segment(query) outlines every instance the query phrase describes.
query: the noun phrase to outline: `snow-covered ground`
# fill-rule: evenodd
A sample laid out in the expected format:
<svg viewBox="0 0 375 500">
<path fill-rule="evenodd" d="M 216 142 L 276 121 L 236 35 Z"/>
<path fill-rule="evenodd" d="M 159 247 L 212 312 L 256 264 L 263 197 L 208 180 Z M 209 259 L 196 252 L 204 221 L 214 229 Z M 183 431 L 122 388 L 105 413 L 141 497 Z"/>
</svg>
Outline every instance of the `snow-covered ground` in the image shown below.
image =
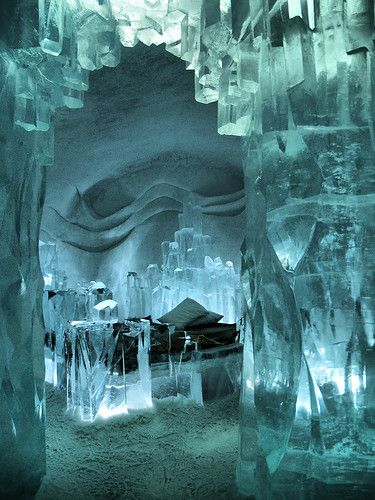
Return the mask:
<svg viewBox="0 0 375 500">
<path fill-rule="evenodd" d="M 88 500 L 92 499 L 161 500 L 197 499 L 202 500 L 239 500 L 234 480 L 238 448 L 238 395 L 208 404 L 203 407 L 183 400 L 162 400 L 151 411 L 85 424 L 65 413 L 65 391 L 54 391 L 47 386 L 47 474 L 35 500 Z M 272 497 L 276 500 L 360 500 L 373 498 L 374 485 L 328 485 L 292 473 L 279 484 L 277 493 Z"/>
<path fill-rule="evenodd" d="M 36 500 L 49 499 L 125 499 L 129 500 L 168 499 L 239 499 L 234 483 L 235 469 L 238 450 L 238 395 L 208 404 L 203 407 L 179 401 L 161 401 L 152 411 L 100 421 L 93 424 L 83 424 L 65 413 L 65 392 L 47 389 L 47 473 Z"/>
</svg>

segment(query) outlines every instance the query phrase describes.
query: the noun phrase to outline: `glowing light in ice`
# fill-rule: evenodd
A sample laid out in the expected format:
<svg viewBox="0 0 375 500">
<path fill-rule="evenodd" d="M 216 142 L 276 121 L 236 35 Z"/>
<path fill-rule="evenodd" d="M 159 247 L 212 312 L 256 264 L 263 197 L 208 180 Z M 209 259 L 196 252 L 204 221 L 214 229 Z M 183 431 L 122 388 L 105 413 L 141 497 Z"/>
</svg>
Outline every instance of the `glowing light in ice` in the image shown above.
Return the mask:
<svg viewBox="0 0 375 500">
<path fill-rule="evenodd" d="M 288 0 L 288 3 L 289 17 L 292 18 L 297 16 L 302 17 L 302 12 L 301 7 L 300 0 Z"/>
<path fill-rule="evenodd" d="M 332 369 L 331 376 L 331 378 L 336 385 L 337 386 L 339 395 L 340 395 L 344 394 L 345 390 L 345 383 L 344 370 L 342 369 Z M 328 381 L 330 377 L 328 375 Z"/>
<path fill-rule="evenodd" d="M 251 390 L 255 389 L 254 388 L 253 384 L 251 380 L 252 379 L 246 379 L 246 387 Z"/>
<path fill-rule="evenodd" d="M 360 382 L 360 378 L 358 374 L 350 374 L 348 378 L 348 382 L 349 388 L 352 393 L 354 393 L 358 391 L 361 385 Z"/>
<path fill-rule="evenodd" d="M 58 385 L 57 366 L 57 365 L 54 358 L 50 358 L 45 356 L 45 381 L 56 386 Z"/>
<path fill-rule="evenodd" d="M 17 433 L 14 421 L 15 420 L 11 419 L 12 429 L 13 435 L 16 436 L 17 434 Z"/>
<path fill-rule="evenodd" d="M 302 400 L 298 400 L 297 403 L 297 412 L 298 410 L 300 411 L 302 410 L 305 411 L 309 416 L 311 412 L 311 407 L 310 402 L 308 399 L 304 399 Z"/>
<path fill-rule="evenodd" d="M 53 278 L 52 274 L 46 274 L 44 277 L 44 284 L 47 288 L 48 287 L 52 286 Z"/>
<path fill-rule="evenodd" d="M 26 289 L 26 284 L 24 279 L 22 276 L 21 289 L 21 296 L 22 296 L 26 295 L 27 287 Z"/>
<path fill-rule="evenodd" d="M 99 410 L 98 412 L 98 416 L 104 419 L 106 419 L 124 414 L 128 414 L 128 407 L 125 405 L 118 406 L 111 408 L 106 407 L 108 406 L 102 405 Z"/>
</svg>

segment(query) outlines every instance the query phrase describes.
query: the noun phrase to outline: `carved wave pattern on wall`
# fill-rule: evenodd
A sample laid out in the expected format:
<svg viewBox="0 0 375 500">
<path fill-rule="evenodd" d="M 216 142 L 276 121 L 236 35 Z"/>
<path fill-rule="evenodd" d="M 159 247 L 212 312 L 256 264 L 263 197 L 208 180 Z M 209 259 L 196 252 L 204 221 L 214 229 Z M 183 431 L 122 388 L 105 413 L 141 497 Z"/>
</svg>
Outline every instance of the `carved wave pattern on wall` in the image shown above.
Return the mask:
<svg viewBox="0 0 375 500">
<path fill-rule="evenodd" d="M 52 207 L 45 207 L 49 222 L 47 231 L 52 238 L 58 239 L 74 247 L 90 252 L 101 252 L 109 250 L 122 243 L 135 228 L 145 223 L 153 217 L 164 212 L 182 212 L 183 200 L 193 195 L 196 201 L 201 207 L 204 215 L 221 216 L 236 216 L 243 212 L 245 208 L 244 190 L 242 189 L 228 194 L 212 196 L 205 196 L 193 193 L 181 187 L 164 182 L 152 185 L 132 202 L 115 212 L 105 217 L 100 217 L 92 208 L 86 197 L 77 190 L 76 198 L 74 202 L 75 210 L 69 215 L 62 214 Z"/>
</svg>

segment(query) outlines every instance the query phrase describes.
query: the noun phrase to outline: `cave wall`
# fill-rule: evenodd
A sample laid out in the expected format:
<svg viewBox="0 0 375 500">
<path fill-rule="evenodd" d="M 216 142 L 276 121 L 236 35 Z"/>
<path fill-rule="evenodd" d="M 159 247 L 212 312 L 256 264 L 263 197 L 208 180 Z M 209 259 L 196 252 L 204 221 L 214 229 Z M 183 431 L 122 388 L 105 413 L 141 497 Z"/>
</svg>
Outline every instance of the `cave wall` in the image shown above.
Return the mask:
<svg viewBox="0 0 375 500">
<path fill-rule="evenodd" d="M 148 47 L 141 44 L 131 49 L 122 49 L 122 62 L 115 68 L 105 68 L 90 75 L 90 86 L 83 109 L 58 111 L 55 125 L 55 165 L 48 170 L 46 200 L 42 223 L 41 239 L 57 241 L 60 267 L 68 273 L 70 287 L 78 281 L 97 279 L 105 281 L 114 289 L 120 289 L 128 270 L 142 271 L 152 262 L 161 263 L 160 243 L 165 240 L 173 240 L 174 231 L 178 229 L 177 214 L 182 211 L 183 200 L 193 192 L 204 209 L 203 231 L 213 237 L 215 254 L 239 266 L 241 241 L 244 223 L 243 179 L 240 142 L 237 137 L 224 137 L 217 134 L 217 104 L 211 104 L 203 107 L 194 100 L 193 72 L 186 71 L 184 63 L 166 52 L 162 47 Z"/>
</svg>

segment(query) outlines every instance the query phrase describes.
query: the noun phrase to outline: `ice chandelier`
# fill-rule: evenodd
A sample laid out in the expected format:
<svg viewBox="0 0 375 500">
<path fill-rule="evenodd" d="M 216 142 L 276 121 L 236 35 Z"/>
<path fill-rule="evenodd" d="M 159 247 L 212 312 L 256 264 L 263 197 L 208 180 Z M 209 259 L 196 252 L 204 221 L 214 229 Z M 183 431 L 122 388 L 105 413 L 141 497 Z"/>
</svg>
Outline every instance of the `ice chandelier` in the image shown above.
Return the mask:
<svg viewBox="0 0 375 500">
<path fill-rule="evenodd" d="M 2 423 L 0 481 L 4 494 L 14 495 L 36 491 L 44 470 L 43 340 L 41 314 L 42 283 L 38 261 L 38 230 L 41 213 L 44 167 L 53 162 L 53 113 L 58 106 L 82 107 L 90 70 L 119 63 L 120 43 L 131 48 L 139 40 L 147 44 L 166 42 L 166 49 L 183 59 L 195 73 L 196 97 L 199 102 L 218 101 L 218 132 L 246 136 L 244 162 L 248 215 L 243 257 L 243 284 L 248 307 L 241 409 L 241 446 L 238 476 L 241 489 L 250 494 L 254 489 L 253 473 L 271 494 L 282 473 L 299 472 L 327 481 L 372 482 L 375 414 L 374 307 L 374 79 L 374 6 L 372 1 L 344 0 L 142 0 L 39 0 L 39 43 L 34 37 L 35 3 L 18 0 L 3 9 L 9 17 L 1 53 L 1 108 L 0 135 L 2 216 L 0 254 L 1 330 L 2 334 L 0 419 Z"/>
</svg>

